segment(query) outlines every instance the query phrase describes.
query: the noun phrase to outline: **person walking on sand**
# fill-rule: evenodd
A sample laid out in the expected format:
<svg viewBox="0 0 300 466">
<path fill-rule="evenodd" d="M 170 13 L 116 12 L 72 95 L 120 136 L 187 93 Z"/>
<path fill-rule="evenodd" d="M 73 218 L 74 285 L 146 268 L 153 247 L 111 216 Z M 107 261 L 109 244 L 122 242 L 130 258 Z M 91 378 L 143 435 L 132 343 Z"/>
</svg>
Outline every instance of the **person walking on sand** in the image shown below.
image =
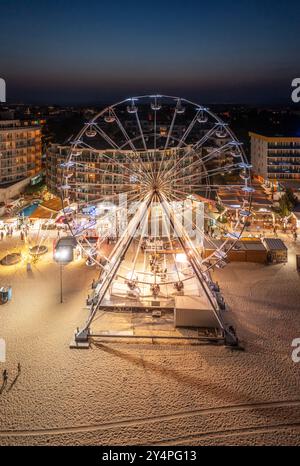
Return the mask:
<svg viewBox="0 0 300 466">
<path fill-rule="evenodd" d="M 18 363 L 18 367 L 17 365 L 18 371 L 18 375 L 21 371 L 21 365 L 19 361 Z"/>
<path fill-rule="evenodd" d="M 8 373 L 7 369 L 4 369 L 3 374 L 3 378 L 4 382 L 7 382 L 8 377 Z"/>
</svg>

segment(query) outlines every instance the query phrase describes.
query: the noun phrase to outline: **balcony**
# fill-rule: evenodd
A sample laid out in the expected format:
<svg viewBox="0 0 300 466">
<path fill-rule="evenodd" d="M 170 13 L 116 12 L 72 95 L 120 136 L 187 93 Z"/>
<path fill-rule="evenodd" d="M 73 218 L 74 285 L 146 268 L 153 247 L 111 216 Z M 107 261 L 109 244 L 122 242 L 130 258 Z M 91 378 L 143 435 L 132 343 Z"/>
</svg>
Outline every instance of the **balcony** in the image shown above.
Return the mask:
<svg viewBox="0 0 300 466">
<path fill-rule="evenodd" d="M 300 144 L 298 143 L 290 143 L 288 144 L 276 144 L 278 145 L 273 144 L 269 144 L 268 147 L 269 150 L 299 150 L 300 152 Z"/>
<path fill-rule="evenodd" d="M 282 174 L 299 174 L 300 176 L 300 167 L 297 169 L 290 168 L 272 169 L 268 168 L 268 174 L 277 174 L 275 173 Z"/>
<path fill-rule="evenodd" d="M 299 158 L 300 160 L 300 151 L 295 153 L 288 152 L 290 153 L 268 153 L 268 158 Z"/>
<path fill-rule="evenodd" d="M 300 158 L 299 161 L 296 162 L 292 161 L 276 161 L 272 162 L 268 161 L 268 167 L 277 166 L 295 167 L 300 166 Z"/>
</svg>

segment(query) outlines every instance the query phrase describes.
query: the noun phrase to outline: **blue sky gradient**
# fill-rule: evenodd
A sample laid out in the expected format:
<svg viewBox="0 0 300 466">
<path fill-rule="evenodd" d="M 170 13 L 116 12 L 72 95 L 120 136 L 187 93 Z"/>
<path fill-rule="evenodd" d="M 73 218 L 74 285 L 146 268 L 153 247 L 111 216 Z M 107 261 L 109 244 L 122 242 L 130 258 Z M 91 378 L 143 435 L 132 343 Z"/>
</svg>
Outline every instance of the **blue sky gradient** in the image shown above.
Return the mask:
<svg viewBox="0 0 300 466">
<path fill-rule="evenodd" d="M 83 102 L 102 101 L 139 93 L 175 93 L 209 102 L 284 102 L 290 100 L 290 83 L 294 77 L 300 76 L 300 1 L 234 0 L 208 2 L 187 0 L 139 2 L 134 0 L 104 2 L 100 0 L 79 1 L 75 0 L 37 1 L 0 0 L 0 76 L 6 78 L 8 99 L 38 102 Z"/>
</svg>

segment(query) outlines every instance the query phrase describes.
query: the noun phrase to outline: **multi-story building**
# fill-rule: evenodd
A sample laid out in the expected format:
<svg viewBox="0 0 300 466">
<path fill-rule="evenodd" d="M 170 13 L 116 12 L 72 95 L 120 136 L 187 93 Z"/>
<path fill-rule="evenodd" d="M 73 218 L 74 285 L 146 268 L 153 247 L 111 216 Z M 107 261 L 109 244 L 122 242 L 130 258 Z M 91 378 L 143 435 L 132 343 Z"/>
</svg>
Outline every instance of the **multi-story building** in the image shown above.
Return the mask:
<svg viewBox="0 0 300 466">
<path fill-rule="evenodd" d="M 42 155 L 41 134 L 41 130 L 39 125 L 29 121 L 11 120 L 0 120 L 0 189 L 26 179 L 29 179 L 41 171 L 41 159 Z"/>
<path fill-rule="evenodd" d="M 75 200 L 81 200 L 90 201 L 98 198 L 103 195 L 109 195 L 117 193 L 121 193 L 127 190 L 136 188 L 137 181 L 134 174 L 127 180 L 120 176 L 122 173 L 122 166 L 129 168 L 133 166 L 132 155 L 129 151 L 107 150 L 96 150 L 82 149 L 76 159 L 77 164 L 73 170 L 73 175 L 68 183 L 71 187 L 70 191 L 71 197 Z M 55 194 L 60 194 L 60 187 L 63 183 L 63 170 L 61 166 L 66 160 L 71 148 L 65 145 L 52 144 L 48 149 L 46 159 L 46 181 L 48 189 Z M 153 166 L 161 163 L 169 157 L 179 156 L 184 149 L 169 148 L 164 155 L 156 153 L 155 158 L 153 150 L 140 152 L 139 159 L 143 161 L 143 167 L 152 170 L 158 169 Z M 189 165 L 193 160 L 192 153 L 187 159 L 183 167 L 184 172 L 189 170 Z M 190 189 L 188 180 L 186 189 Z"/>
<path fill-rule="evenodd" d="M 123 131 L 118 131 L 116 127 L 110 128 L 105 127 L 110 123 L 105 120 L 99 122 L 102 131 L 112 138 L 118 144 L 112 145 L 104 138 L 99 137 L 100 128 L 90 135 L 86 132 L 82 137 L 83 144 L 75 158 L 76 163 L 72 168 L 72 174 L 66 183 L 62 179 L 65 172 L 61 167 L 66 161 L 71 149 L 69 145 L 52 144 L 47 150 L 46 161 L 46 180 L 49 190 L 58 195 L 60 186 L 70 186 L 69 193 L 72 198 L 78 200 L 92 201 L 103 195 L 109 195 L 136 189 L 137 181 L 134 176 L 128 177 L 122 173 L 122 167 L 133 174 L 132 168 L 141 170 L 141 164 L 138 168 L 132 166 L 141 161 L 142 170 L 147 169 L 153 174 L 163 168 L 165 164 L 170 169 L 170 160 L 177 160 L 183 157 L 184 161 L 180 162 L 181 177 L 178 176 L 181 188 L 191 193 L 202 194 L 203 189 L 198 188 L 195 176 L 199 175 L 199 182 L 209 175 L 215 177 L 214 182 L 218 182 L 217 177 L 224 177 L 223 167 L 232 163 L 232 154 L 227 145 L 233 139 L 224 129 L 212 132 L 206 137 L 208 130 L 215 128 L 215 124 L 211 125 L 210 121 L 203 116 L 202 126 L 193 124 L 188 126 L 185 122 L 174 123 L 169 115 L 161 114 L 161 120 L 157 121 L 154 127 L 153 114 L 147 114 L 138 119 L 145 139 L 143 145 L 136 118 L 131 119 L 124 116 L 122 123 L 124 127 Z M 202 166 L 195 162 L 210 151 L 215 155 Z M 124 132 L 131 137 L 135 144 L 133 148 L 124 142 Z M 197 149 L 197 153 L 191 149 L 197 141 L 203 141 Z M 135 150 L 139 150 L 139 158 L 135 154 Z M 163 149 L 167 140 L 168 148 Z M 231 173 L 231 179 L 236 175 Z M 154 139 L 154 129 L 156 134 Z M 90 138 L 94 138 L 91 143 Z"/>
<path fill-rule="evenodd" d="M 284 182 L 289 182 L 300 183 L 300 137 L 289 137 L 273 136 L 271 137 L 251 132 L 249 133 L 251 140 L 251 162 L 253 166 L 253 173 L 260 181 L 276 188 L 280 184 L 287 184 Z"/>
</svg>

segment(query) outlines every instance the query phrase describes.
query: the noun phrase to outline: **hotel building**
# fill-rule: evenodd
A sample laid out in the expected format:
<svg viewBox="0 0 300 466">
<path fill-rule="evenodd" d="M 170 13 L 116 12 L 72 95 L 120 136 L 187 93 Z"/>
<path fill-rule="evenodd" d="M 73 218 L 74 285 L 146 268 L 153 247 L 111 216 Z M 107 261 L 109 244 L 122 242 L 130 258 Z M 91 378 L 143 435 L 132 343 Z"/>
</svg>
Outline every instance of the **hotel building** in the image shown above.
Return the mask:
<svg viewBox="0 0 300 466">
<path fill-rule="evenodd" d="M 72 178 L 69 180 L 71 197 L 75 200 L 91 201 L 105 195 L 109 195 L 117 193 L 122 193 L 127 190 L 136 188 L 136 180 L 134 174 L 125 182 L 123 178 L 118 175 L 123 172 L 120 163 L 128 168 L 132 168 L 134 162 L 130 162 L 131 154 L 125 151 L 101 150 L 94 150 L 82 149 L 79 156 L 75 157 L 78 164 L 74 169 Z M 46 164 L 46 181 L 48 189 L 55 194 L 60 194 L 59 189 L 63 182 L 62 180 L 63 170 L 60 165 L 66 161 L 71 147 L 64 145 L 53 144 L 47 149 Z M 154 153 L 152 149 L 148 151 L 140 153 L 140 157 L 143 161 L 143 166 L 150 170 L 155 170 L 154 163 Z M 178 156 L 184 149 L 177 149 L 173 148 L 166 151 L 164 157 L 174 157 L 174 153 Z M 189 167 L 193 160 L 193 154 L 187 158 L 183 169 L 183 173 L 188 173 Z M 156 165 L 160 164 L 162 155 L 156 152 Z M 187 189 L 189 189 L 189 180 L 187 183 Z"/>
<path fill-rule="evenodd" d="M 39 125 L 28 121 L 12 120 L 0 120 L 0 188 L 4 188 L 26 179 L 30 179 L 41 171 L 42 148 L 41 141 L 41 129 Z"/>
<path fill-rule="evenodd" d="M 300 137 L 292 137 L 272 136 L 272 137 L 250 132 L 251 146 L 251 162 L 253 166 L 253 172 L 258 180 L 276 188 L 280 184 L 287 185 L 300 184 Z"/>
</svg>

